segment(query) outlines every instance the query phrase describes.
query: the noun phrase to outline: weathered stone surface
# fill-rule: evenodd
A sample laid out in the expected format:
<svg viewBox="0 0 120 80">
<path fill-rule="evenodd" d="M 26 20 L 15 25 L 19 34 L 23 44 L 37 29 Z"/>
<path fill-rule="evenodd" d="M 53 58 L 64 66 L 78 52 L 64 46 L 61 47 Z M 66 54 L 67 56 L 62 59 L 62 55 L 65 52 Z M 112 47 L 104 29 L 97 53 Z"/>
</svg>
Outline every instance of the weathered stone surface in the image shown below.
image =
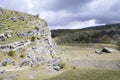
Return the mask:
<svg viewBox="0 0 120 80">
<path fill-rule="evenodd" d="M 9 59 L 4 58 L 0 63 L 0 66 L 5 66 L 10 65 L 14 62 Z"/>
<path fill-rule="evenodd" d="M 4 34 L 0 34 L 0 41 L 5 41 L 5 35 Z"/>
<path fill-rule="evenodd" d="M 16 22 L 17 18 L 13 17 L 14 18 L 9 18 L 14 22 Z"/>
<path fill-rule="evenodd" d="M 61 63 L 57 62 L 53 64 L 53 69 L 59 71 L 60 69 L 60 64 Z"/>
<path fill-rule="evenodd" d="M 0 73 L 0 74 L 4 74 L 6 71 L 5 70 L 1 70 Z"/>
<path fill-rule="evenodd" d="M 11 33 L 8 33 L 6 34 L 7 38 L 11 38 L 12 37 Z"/>
<path fill-rule="evenodd" d="M 17 60 L 14 60 L 15 64 L 21 66 L 28 66 L 37 65 L 42 63 L 46 63 L 47 65 L 48 60 L 50 62 L 49 64 L 53 64 L 53 63 L 58 62 L 57 56 L 55 50 L 55 43 L 52 39 L 51 37 L 51 33 L 48 28 L 47 22 L 44 20 L 34 16 L 30 14 L 23 13 L 19 14 L 21 13 L 14 11 L 9 11 L 8 9 L 7 13 L 8 11 L 10 15 L 6 14 L 7 17 L 4 19 L 4 14 L 3 17 L 4 20 L 9 20 L 10 22 L 11 23 L 9 24 L 7 23 L 5 22 L 1 24 L 2 28 L 6 31 L 3 33 L 7 35 L 1 37 L 1 40 L 5 38 L 2 37 L 8 38 L 6 39 L 11 38 L 9 39 L 14 38 L 12 39 L 16 38 L 16 34 L 18 36 L 16 40 L 19 40 L 14 42 L 14 39 L 12 43 L 12 40 L 11 43 L 0 44 L 0 51 L 5 52 L 9 52 L 11 50 L 16 51 L 16 55 L 14 56 L 20 57 L 22 53 L 24 56 L 24 58 L 21 58 L 22 60 L 18 62 Z M 32 38 L 34 35 L 36 39 L 33 43 L 31 40 L 31 36 Z M 54 68 L 58 69 L 60 67 L 58 66 L 54 66 Z M 17 26 L 18 26 L 18 29 L 16 29 L 17 27 L 14 30 L 14 26 Z M 13 32 L 6 32 L 10 30 Z M 12 26 L 11 24 L 16 24 Z M 15 33 L 14 35 L 11 33 Z M 14 16 L 10 16 L 13 15 L 14 13 Z M 21 24 L 19 23 L 20 21 L 21 23 Z M 3 10 L 4 12 L 4 9 Z M 7 29 L 4 29 L 5 28 Z M 24 29 L 26 30 L 23 30 Z"/>
<path fill-rule="evenodd" d="M 102 54 L 102 52 L 98 50 L 95 50 L 95 53 L 98 54 Z"/>
<path fill-rule="evenodd" d="M 17 19 L 24 21 L 24 17 L 20 17 Z"/>
<path fill-rule="evenodd" d="M 101 52 L 109 53 L 118 52 L 116 49 L 104 47 Z"/>
<path fill-rule="evenodd" d="M 15 51 L 26 46 L 27 45 L 31 43 L 29 40 L 27 41 L 21 41 L 15 42 L 8 44 L 0 45 L 0 50 L 3 51 L 7 51 L 11 50 Z"/>
</svg>

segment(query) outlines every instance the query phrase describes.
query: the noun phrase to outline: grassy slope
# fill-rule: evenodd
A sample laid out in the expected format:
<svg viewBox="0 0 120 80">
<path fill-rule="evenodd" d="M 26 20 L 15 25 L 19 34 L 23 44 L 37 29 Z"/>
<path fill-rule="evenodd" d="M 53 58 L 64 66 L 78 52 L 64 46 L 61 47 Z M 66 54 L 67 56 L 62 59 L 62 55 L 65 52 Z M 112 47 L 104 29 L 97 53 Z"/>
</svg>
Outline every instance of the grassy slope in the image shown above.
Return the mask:
<svg viewBox="0 0 120 80">
<path fill-rule="evenodd" d="M 65 29 L 51 30 L 52 34 L 52 36 L 55 40 L 57 43 L 73 43 L 78 42 L 87 43 L 89 42 L 96 43 L 100 42 L 98 43 L 115 43 L 117 39 L 118 40 L 120 35 L 119 31 L 120 33 L 120 24 L 112 24 L 110 25 L 98 26 L 81 29 Z"/>
<path fill-rule="evenodd" d="M 93 69 L 72 69 L 67 71 L 66 71 L 59 75 L 51 78 L 49 79 L 44 79 L 47 80 L 120 80 L 120 76 L 118 75 L 120 75 L 120 71 L 109 70 L 105 70 Z"/>
<path fill-rule="evenodd" d="M 73 60 L 74 62 L 77 61 L 84 61 L 88 60 L 89 62 L 89 60 L 98 61 L 120 61 L 120 55 L 118 51 L 118 53 L 106 54 L 98 55 L 94 55 L 95 48 L 96 49 L 103 49 L 101 48 L 106 46 L 111 47 L 115 47 L 114 45 L 98 44 L 100 45 L 96 44 L 92 44 L 94 45 L 90 44 L 91 45 L 86 44 L 81 44 L 83 45 L 79 44 L 72 44 L 72 46 L 70 46 L 70 44 L 66 46 L 59 46 L 59 55 L 61 58 L 64 63 L 65 61 L 66 66 L 63 72 L 60 74 L 44 80 L 120 80 L 120 70 L 106 68 L 102 67 L 104 68 L 100 68 L 88 67 L 90 66 L 84 67 L 76 66 L 75 70 L 74 68 L 73 70 L 73 65 L 69 65 L 68 67 L 68 63 L 70 62 L 70 64 Z M 67 61 L 65 60 L 67 59 L 70 61 Z M 88 45 L 87 47 L 85 46 Z M 89 55 L 91 56 L 86 56 Z M 38 80 L 41 78 L 37 79 Z"/>
<path fill-rule="evenodd" d="M 1 15 L 0 14 L 0 18 L 4 19 L 2 20 L 0 20 L 0 35 L 1 33 L 5 33 L 11 31 L 13 32 L 11 33 L 13 33 L 11 38 L 6 38 L 6 41 L 0 41 L 0 44 L 4 44 L 14 42 L 15 41 L 24 40 L 27 38 L 20 38 L 14 33 L 17 32 L 22 32 L 33 31 L 35 29 L 36 25 L 36 24 L 33 23 L 34 20 L 39 21 L 40 19 L 36 17 L 33 17 L 33 15 L 21 12 L 11 10 L 3 9 L 5 8 L 0 8 L 5 13 Z M 16 21 L 15 22 L 10 19 L 12 18 L 16 18 Z M 24 20 L 20 20 L 17 18 L 22 18 L 20 17 L 24 17 Z M 42 22 L 42 19 L 41 20 Z"/>
</svg>

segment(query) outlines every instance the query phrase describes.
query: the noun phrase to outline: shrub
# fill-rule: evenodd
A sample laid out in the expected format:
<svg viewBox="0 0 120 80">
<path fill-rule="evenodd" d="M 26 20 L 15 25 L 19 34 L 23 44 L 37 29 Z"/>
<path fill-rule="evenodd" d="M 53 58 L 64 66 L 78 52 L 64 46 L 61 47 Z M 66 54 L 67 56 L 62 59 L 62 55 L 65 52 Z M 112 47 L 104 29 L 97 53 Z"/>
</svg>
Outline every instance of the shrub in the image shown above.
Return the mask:
<svg viewBox="0 0 120 80">
<path fill-rule="evenodd" d="M 66 68 L 65 67 L 65 63 L 61 62 L 60 63 L 60 69 Z"/>
<path fill-rule="evenodd" d="M 74 69 L 76 69 L 75 65 L 73 68 Z"/>
<path fill-rule="evenodd" d="M 23 58 L 26 56 L 23 54 L 21 54 L 20 57 Z"/>
<path fill-rule="evenodd" d="M 35 27 L 36 30 L 39 31 L 39 27 Z"/>
<path fill-rule="evenodd" d="M 32 36 L 31 39 L 32 42 L 35 41 L 36 37 L 34 36 Z"/>
<path fill-rule="evenodd" d="M 10 56 L 14 56 L 14 50 L 13 52 L 12 50 L 8 52 L 9 57 Z"/>
<path fill-rule="evenodd" d="M 1 66 L 7 66 L 7 62 L 5 62 L 1 64 L 3 65 Z"/>
</svg>

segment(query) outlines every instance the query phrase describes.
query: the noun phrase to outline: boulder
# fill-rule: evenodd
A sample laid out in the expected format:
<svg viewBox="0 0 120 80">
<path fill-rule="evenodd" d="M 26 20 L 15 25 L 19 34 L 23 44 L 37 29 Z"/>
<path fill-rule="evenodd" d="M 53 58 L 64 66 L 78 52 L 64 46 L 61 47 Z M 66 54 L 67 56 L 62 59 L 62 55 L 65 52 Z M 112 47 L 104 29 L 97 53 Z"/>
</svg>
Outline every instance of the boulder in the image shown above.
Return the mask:
<svg viewBox="0 0 120 80">
<path fill-rule="evenodd" d="M 0 41 L 5 41 L 5 35 L 4 34 L 0 34 Z"/>
<path fill-rule="evenodd" d="M 8 33 L 6 34 L 7 38 L 11 38 L 12 37 L 11 33 Z"/>
<path fill-rule="evenodd" d="M 1 70 L 0 73 L 3 74 L 7 71 L 4 70 Z"/>
<path fill-rule="evenodd" d="M 60 71 L 60 66 L 53 66 L 53 69 L 57 71 Z"/>
<path fill-rule="evenodd" d="M 104 47 L 101 51 L 102 52 L 109 53 L 118 52 L 116 49 Z"/>
<path fill-rule="evenodd" d="M 60 69 L 60 63 L 57 62 L 53 64 L 53 69 L 57 71 L 60 71 L 61 67 Z"/>
<path fill-rule="evenodd" d="M 16 22 L 17 18 L 9 18 L 14 22 Z"/>
<path fill-rule="evenodd" d="M 95 53 L 98 54 L 102 54 L 102 52 L 98 50 L 95 50 Z"/>
</svg>

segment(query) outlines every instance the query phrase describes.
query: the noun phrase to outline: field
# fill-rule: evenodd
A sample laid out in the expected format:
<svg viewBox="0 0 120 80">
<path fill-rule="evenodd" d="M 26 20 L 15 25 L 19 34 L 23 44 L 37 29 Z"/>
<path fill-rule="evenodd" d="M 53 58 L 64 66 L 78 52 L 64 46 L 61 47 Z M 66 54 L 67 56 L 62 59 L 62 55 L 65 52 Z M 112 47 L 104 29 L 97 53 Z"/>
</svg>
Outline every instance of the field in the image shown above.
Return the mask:
<svg viewBox="0 0 120 80">
<path fill-rule="evenodd" d="M 0 74 L 0 80 L 4 79 L 5 78 L 12 78 L 12 80 L 120 80 L 120 52 L 114 53 L 100 54 L 102 55 L 95 54 L 95 50 L 100 50 L 104 47 L 109 47 L 116 48 L 116 46 L 115 45 L 105 44 L 65 44 L 63 45 L 58 45 L 56 50 L 57 52 L 59 57 L 65 65 L 65 66 L 62 70 L 57 72 L 57 71 L 50 70 L 45 64 L 40 65 L 31 67 L 23 67 L 22 66 L 23 70 L 19 70 L 7 71 L 6 73 L 2 74 Z"/>
</svg>

